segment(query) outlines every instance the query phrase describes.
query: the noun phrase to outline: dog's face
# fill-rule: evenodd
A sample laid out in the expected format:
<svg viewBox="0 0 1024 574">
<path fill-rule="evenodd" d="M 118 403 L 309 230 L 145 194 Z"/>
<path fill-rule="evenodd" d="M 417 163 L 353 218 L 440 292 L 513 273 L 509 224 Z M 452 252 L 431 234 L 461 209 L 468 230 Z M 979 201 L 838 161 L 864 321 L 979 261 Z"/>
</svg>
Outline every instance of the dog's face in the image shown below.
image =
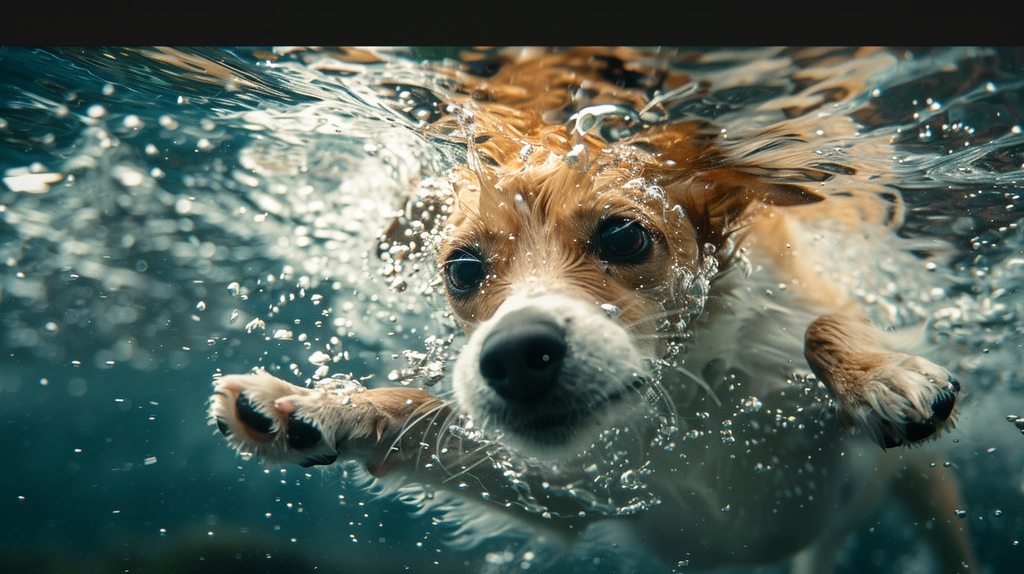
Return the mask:
<svg viewBox="0 0 1024 574">
<path fill-rule="evenodd" d="M 645 417 L 643 391 L 652 374 L 650 360 L 662 357 L 669 339 L 680 334 L 687 320 L 702 309 L 703 299 L 689 288 L 699 281 L 708 244 L 720 249 L 732 229 L 742 224 L 752 205 L 800 203 L 817 199 L 800 188 L 764 182 L 739 171 L 717 168 L 718 158 L 701 124 L 674 124 L 610 146 L 587 142 L 584 164 L 571 165 L 564 159 L 570 148 L 566 138 L 548 133 L 544 144 L 513 154 L 498 137 L 487 141 L 478 152 L 497 168 L 456 169 L 451 178 L 458 200 L 447 223 L 439 259 L 451 309 L 470 337 L 455 367 L 454 388 L 458 404 L 485 427 L 500 431 L 503 442 L 529 455 L 560 457 L 586 447 L 599 431 Z"/>
<path fill-rule="evenodd" d="M 601 430 L 637 417 L 643 387 L 651 373 L 649 360 L 664 351 L 659 332 L 680 321 L 684 303 L 679 285 L 696 274 L 701 246 L 695 217 L 687 217 L 678 201 L 644 173 L 652 157 L 636 148 L 620 148 L 615 156 L 595 147 L 585 169 L 567 165 L 562 157 L 542 149 L 513 169 L 479 174 L 464 167 L 453 174 L 457 205 L 448 223 L 440 259 L 449 301 L 460 324 L 472 335 L 455 366 L 454 386 L 458 404 L 484 425 L 502 432 L 502 441 L 531 455 L 559 456 L 586 446 Z"/>
</svg>

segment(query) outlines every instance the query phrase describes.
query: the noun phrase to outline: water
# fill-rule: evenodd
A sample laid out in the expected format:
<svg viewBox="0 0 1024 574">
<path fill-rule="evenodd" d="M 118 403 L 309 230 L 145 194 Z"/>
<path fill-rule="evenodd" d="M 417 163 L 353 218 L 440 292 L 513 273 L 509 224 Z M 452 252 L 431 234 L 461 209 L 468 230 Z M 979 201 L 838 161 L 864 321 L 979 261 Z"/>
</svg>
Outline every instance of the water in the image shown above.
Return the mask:
<svg viewBox="0 0 1024 574">
<path fill-rule="evenodd" d="M 469 551 L 447 547 L 441 515 L 408 516 L 409 506 L 357 489 L 345 470 L 270 469 L 233 457 L 204 418 L 210 376 L 262 367 L 299 383 L 350 372 L 372 386 L 424 376 L 439 381 L 455 328 L 438 303 L 428 262 L 378 256 L 379 235 L 414 187 L 465 157 L 456 133 L 432 128 L 451 82 L 433 67 L 460 51 L 53 49 L 0 49 L 0 171 L 0 412 L 3 429 L 0 512 L 0 561 L 9 572 L 171 572 L 238 571 L 400 572 L 513 570 L 542 560 L 501 537 Z M 964 515 L 986 572 L 1017 572 L 1024 556 L 1024 436 L 1010 417 L 1024 417 L 1022 298 L 1024 243 L 1019 181 L 1024 173 L 1024 55 L 1020 51 L 957 48 L 895 53 L 897 57 L 850 59 L 850 50 L 802 75 L 787 51 L 760 49 L 709 52 L 699 59 L 666 50 L 662 63 L 707 81 L 711 89 L 682 91 L 647 112 L 658 121 L 702 117 L 722 125 L 731 153 L 754 160 L 780 159 L 780 178 L 831 186 L 854 180 L 868 194 L 881 184 L 900 189 L 906 204 L 901 236 L 924 252 L 942 251 L 939 266 L 917 271 L 894 268 L 865 279 L 879 321 L 900 325 L 927 318 L 943 364 L 955 372 L 969 392 L 955 432 L 944 437 L 942 459 L 964 480 Z M 916 525 L 881 515 L 854 539 L 839 571 L 928 572 Z M 605 123 L 602 136 L 613 139 L 632 127 Z M 843 173 L 852 164 L 878 180 Z M 469 69 L 487 71 L 489 52 Z M 724 421 L 706 422 L 717 438 Z"/>
</svg>

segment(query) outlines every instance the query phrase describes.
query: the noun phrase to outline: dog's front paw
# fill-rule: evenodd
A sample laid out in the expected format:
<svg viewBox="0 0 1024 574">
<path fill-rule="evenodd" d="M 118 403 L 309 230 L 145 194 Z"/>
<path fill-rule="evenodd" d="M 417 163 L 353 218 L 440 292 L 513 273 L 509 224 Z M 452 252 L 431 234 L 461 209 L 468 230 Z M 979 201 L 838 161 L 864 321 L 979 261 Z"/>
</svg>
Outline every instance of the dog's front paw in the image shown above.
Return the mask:
<svg viewBox="0 0 1024 574">
<path fill-rule="evenodd" d="M 920 442 L 942 433 L 955 425 L 953 415 L 960 386 L 948 371 L 920 357 L 892 353 L 885 357 L 878 366 L 863 373 L 865 380 L 862 391 L 846 402 L 841 402 L 840 416 L 849 429 L 852 419 L 863 428 L 885 449 Z"/>
<path fill-rule="evenodd" d="M 314 388 L 306 388 L 292 385 L 263 371 L 248 375 L 229 375 L 215 381 L 215 391 L 210 401 L 209 418 L 238 452 L 274 463 L 295 463 L 306 467 L 331 464 L 341 455 L 355 456 L 369 451 L 375 445 L 400 433 L 411 417 L 420 410 L 433 407 L 441 403 L 423 390 L 403 388 L 367 389 L 354 382 L 337 382 Z"/>
<path fill-rule="evenodd" d="M 864 430 L 884 449 L 916 443 L 938 436 L 955 425 L 953 414 L 960 385 L 947 370 L 923 358 L 885 350 L 877 342 L 880 335 L 868 322 L 844 316 L 827 316 L 818 319 L 807 332 L 805 351 L 808 362 L 814 372 L 824 383 L 837 403 L 840 420 L 850 432 Z"/>
</svg>

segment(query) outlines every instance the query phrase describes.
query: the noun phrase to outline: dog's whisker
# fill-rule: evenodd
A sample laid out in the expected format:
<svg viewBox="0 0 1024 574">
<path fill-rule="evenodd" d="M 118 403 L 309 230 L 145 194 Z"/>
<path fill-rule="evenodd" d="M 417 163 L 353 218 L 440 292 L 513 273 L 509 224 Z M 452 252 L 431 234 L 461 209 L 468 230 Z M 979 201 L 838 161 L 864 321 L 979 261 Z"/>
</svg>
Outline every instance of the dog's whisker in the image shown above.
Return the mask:
<svg viewBox="0 0 1024 574">
<path fill-rule="evenodd" d="M 709 384 L 700 377 L 681 365 L 675 364 L 668 364 L 671 368 L 683 374 L 695 382 L 705 390 L 715 403 L 717 406 L 721 407 L 722 403 Z"/>
<path fill-rule="evenodd" d="M 629 390 L 638 394 L 643 400 L 656 408 L 656 412 L 660 412 L 666 419 L 667 424 L 672 427 L 677 426 L 678 414 L 675 403 L 663 385 L 659 378 L 654 378 L 646 377 L 638 381 L 639 384 L 630 385 Z M 657 408 L 659 404 L 664 404 L 664 412 Z"/>
<path fill-rule="evenodd" d="M 414 415 L 404 421 L 402 429 L 396 433 L 384 454 L 382 462 L 387 462 L 390 457 L 397 453 L 401 452 L 402 444 L 403 440 L 410 436 L 410 431 L 422 422 L 428 418 L 436 418 L 446 405 L 440 404 L 420 413 Z M 430 431 L 429 425 L 424 429 L 422 439 L 416 442 L 422 443 Z M 416 464 L 418 467 L 421 463 L 421 451 L 417 449 Z"/>
<path fill-rule="evenodd" d="M 675 309 L 668 309 L 658 312 L 646 315 L 625 324 L 628 329 L 635 330 L 642 325 L 655 322 L 659 323 L 667 319 L 671 319 L 681 317 L 686 317 L 691 314 L 691 310 L 687 308 L 677 308 Z"/>
<path fill-rule="evenodd" d="M 486 462 L 490 462 L 490 457 L 486 456 L 482 456 L 469 465 L 461 468 L 456 472 L 451 473 L 448 477 L 442 480 L 442 484 L 448 483 L 457 479 L 467 476 L 473 476 L 471 471 Z M 482 445 L 474 449 L 462 454 L 462 458 L 470 458 L 474 455 L 484 451 L 485 447 L 486 446 Z"/>
<path fill-rule="evenodd" d="M 447 410 L 444 420 L 440 425 L 433 437 L 433 448 L 435 453 L 442 452 L 442 437 L 448 436 L 451 422 L 457 415 L 455 409 L 452 408 L 446 400 L 445 404 L 438 406 L 435 410 L 428 426 L 429 429 L 434 429 L 438 419 Z M 424 451 L 419 451 L 417 461 L 418 465 L 422 465 L 422 458 Z"/>
</svg>

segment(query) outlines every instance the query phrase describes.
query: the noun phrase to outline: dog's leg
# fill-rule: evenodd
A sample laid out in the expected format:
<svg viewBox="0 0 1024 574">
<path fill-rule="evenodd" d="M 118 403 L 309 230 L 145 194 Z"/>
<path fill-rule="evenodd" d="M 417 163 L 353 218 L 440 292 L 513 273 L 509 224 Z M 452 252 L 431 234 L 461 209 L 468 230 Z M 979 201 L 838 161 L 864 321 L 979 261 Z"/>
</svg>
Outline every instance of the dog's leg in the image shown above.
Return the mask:
<svg viewBox="0 0 1024 574">
<path fill-rule="evenodd" d="M 925 525 L 925 532 L 931 540 L 945 572 L 979 572 L 968 530 L 969 521 L 956 518 L 956 512 L 965 508 L 957 478 L 953 471 L 940 465 L 932 466 L 922 456 L 916 456 L 904 467 L 902 475 L 897 478 L 897 487 L 916 523 Z"/>
<path fill-rule="evenodd" d="M 952 416 L 960 386 L 948 371 L 923 358 L 892 351 L 881 344 L 882 334 L 865 319 L 846 315 L 825 315 L 814 321 L 807 330 L 805 337 L 805 355 L 813 372 L 826 386 L 838 405 L 840 420 L 849 431 L 867 431 L 880 446 L 888 448 L 922 441 L 955 425 Z"/>
<path fill-rule="evenodd" d="M 950 469 L 929 464 L 930 457 L 922 456 L 920 451 L 908 451 L 900 457 L 881 457 L 874 459 L 874 470 L 851 478 L 850 497 L 844 504 L 845 511 L 835 513 L 816 542 L 793 557 L 789 574 L 827 574 L 833 572 L 850 536 L 859 529 L 888 494 L 896 493 L 915 523 L 922 529 L 934 548 L 941 573 L 977 572 L 976 561 L 968 533 L 967 522 L 956 518 L 956 510 L 964 508 L 956 477 Z"/>
<path fill-rule="evenodd" d="M 402 387 L 367 389 L 352 382 L 312 389 L 296 386 L 262 371 L 248 375 L 229 375 L 216 380 L 209 408 L 209 418 L 237 451 L 274 464 L 294 463 L 306 467 L 332 464 L 338 459 L 360 462 L 374 478 L 389 478 L 401 485 L 411 480 L 428 487 L 452 490 L 467 500 L 483 501 L 511 511 L 508 520 L 531 519 L 545 531 L 567 539 L 580 534 L 572 521 L 554 522 L 544 519 L 540 507 L 552 514 L 578 516 L 586 508 L 584 502 L 549 491 L 541 476 L 510 476 L 501 445 L 488 444 L 451 431 L 451 407 L 425 391 Z"/>
</svg>

